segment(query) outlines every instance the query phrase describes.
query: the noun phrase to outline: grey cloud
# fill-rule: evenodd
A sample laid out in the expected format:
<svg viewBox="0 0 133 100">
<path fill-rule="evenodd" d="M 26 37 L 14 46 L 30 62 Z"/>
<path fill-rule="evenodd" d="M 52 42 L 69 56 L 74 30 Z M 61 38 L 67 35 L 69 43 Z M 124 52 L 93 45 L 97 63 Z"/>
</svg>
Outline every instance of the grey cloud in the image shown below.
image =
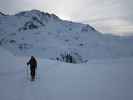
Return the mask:
<svg viewBox="0 0 133 100">
<path fill-rule="evenodd" d="M 133 22 L 133 10 L 132 12 L 133 7 L 133 5 L 132 7 L 133 1 L 131 0 L 0 0 L 0 10 L 4 12 L 12 14 L 20 11 L 32 9 L 38 9 L 43 11 L 58 14 L 56 15 L 62 18 L 74 21 L 82 22 L 90 24 L 95 27 L 100 31 L 105 32 L 111 32 L 116 34 L 132 32 L 133 34 L 133 28 L 132 30 Z"/>
</svg>

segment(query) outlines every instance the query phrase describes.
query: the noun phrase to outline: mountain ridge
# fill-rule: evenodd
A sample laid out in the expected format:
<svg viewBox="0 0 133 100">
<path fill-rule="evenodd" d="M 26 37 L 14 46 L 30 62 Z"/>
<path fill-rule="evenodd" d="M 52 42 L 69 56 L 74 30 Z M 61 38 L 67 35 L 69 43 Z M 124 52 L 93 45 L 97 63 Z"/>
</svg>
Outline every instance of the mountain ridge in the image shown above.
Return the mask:
<svg viewBox="0 0 133 100">
<path fill-rule="evenodd" d="M 45 13 L 38 10 L 29 10 L 31 11 L 26 11 L 18 13 L 14 15 L 10 15 L 1 17 L 0 20 L 0 42 L 1 46 L 2 46 L 10 51 L 16 55 L 30 56 L 32 55 L 45 58 L 63 61 L 63 57 L 69 54 L 72 56 L 75 61 L 81 63 L 81 62 L 85 62 L 91 59 L 101 59 L 112 58 L 127 57 L 131 57 L 133 54 L 133 48 L 132 44 L 133 38 L 129 38 L 114 36 L 108 36 L 103 34 L 99 32 L 94 28 L 88 24 L 77 23 L 60 19 L 59 17 L 53 14 Z"/>
</svg>

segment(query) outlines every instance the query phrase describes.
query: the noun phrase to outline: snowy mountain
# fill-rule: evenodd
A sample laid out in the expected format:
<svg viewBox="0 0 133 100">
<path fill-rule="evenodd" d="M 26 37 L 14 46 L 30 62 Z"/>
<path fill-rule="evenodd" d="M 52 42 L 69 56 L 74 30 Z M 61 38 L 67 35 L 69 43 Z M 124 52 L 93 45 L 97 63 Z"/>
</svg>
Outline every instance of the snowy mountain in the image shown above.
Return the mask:
<svg viewBox="0 0 133 100">
<path fill-rule="evenodd" d="M 6 16 L 4 13 L 0 12 L 0 16 Z"/>
<path fill-rule="evenodd" d="M 104 35 L 99 32 L 95 29 L 89 25 L 85 24 L 77 23 L 69 21 L 62 20 L 57 16 L 53 14 L 46 13 L 36 10 L 32 10 L 30 11 L 26 11 L 13 15 L 8 15 L 0 14 L 0 45 L 10 51 L 15 55 L 28 56 L 33 55 L 42 58 L 55 59 L 60 60 L 62 61 L 64 56 L 67 54 L 71 55 L 75 62 L 85 62 L 91 59 L 99 59 L 112 58 L 129 57 L 133 56 L 133 44 L 132 46 L 133 38 L 131 37 L 124 37 L 112 36 Z"/>
</svg>

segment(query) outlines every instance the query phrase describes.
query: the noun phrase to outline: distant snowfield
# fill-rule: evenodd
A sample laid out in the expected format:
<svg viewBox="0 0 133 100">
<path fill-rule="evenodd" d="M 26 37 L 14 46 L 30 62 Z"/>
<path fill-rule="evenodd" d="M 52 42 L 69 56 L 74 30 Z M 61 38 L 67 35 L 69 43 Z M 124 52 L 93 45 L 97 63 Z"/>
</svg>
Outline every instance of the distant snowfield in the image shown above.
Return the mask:
<svg viewBox="0 0 133 100">
<path fill-rule="evenodd" d="M 29 77 L 27 77 L 26 68 L 27 68 L 26 63 L 29 58 L 16 57 L 5 51 L 4 49 L 0 48 L 0 100 L 133 100 L 133 60 L 132 58 L 126 59 L 108 60 L 96 61 L 98 60 L 87 62 L 89 63 L 83 64 L 69 64 L 43 59 L 38 59 L 38 64 L 39 62 L 37 73 L 37 79 L 34 83 L 29 81 Z"/>
</svg>

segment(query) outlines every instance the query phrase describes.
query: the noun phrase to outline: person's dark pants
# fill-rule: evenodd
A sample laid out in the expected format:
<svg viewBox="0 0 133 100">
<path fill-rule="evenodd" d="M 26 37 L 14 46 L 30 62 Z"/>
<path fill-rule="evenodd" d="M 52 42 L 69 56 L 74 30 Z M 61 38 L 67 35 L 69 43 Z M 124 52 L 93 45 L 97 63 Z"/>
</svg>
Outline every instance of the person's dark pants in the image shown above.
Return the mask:
<svg viewBox="0 0 133 100">
<path fill-rule="evenodd" d="M 31 80 L 35 80 L 35 70 L 36 72 L 35 66 L 31 66 L 30 68 L 31 72 L 30 75 L 31 73 Z"/>
</svg>

